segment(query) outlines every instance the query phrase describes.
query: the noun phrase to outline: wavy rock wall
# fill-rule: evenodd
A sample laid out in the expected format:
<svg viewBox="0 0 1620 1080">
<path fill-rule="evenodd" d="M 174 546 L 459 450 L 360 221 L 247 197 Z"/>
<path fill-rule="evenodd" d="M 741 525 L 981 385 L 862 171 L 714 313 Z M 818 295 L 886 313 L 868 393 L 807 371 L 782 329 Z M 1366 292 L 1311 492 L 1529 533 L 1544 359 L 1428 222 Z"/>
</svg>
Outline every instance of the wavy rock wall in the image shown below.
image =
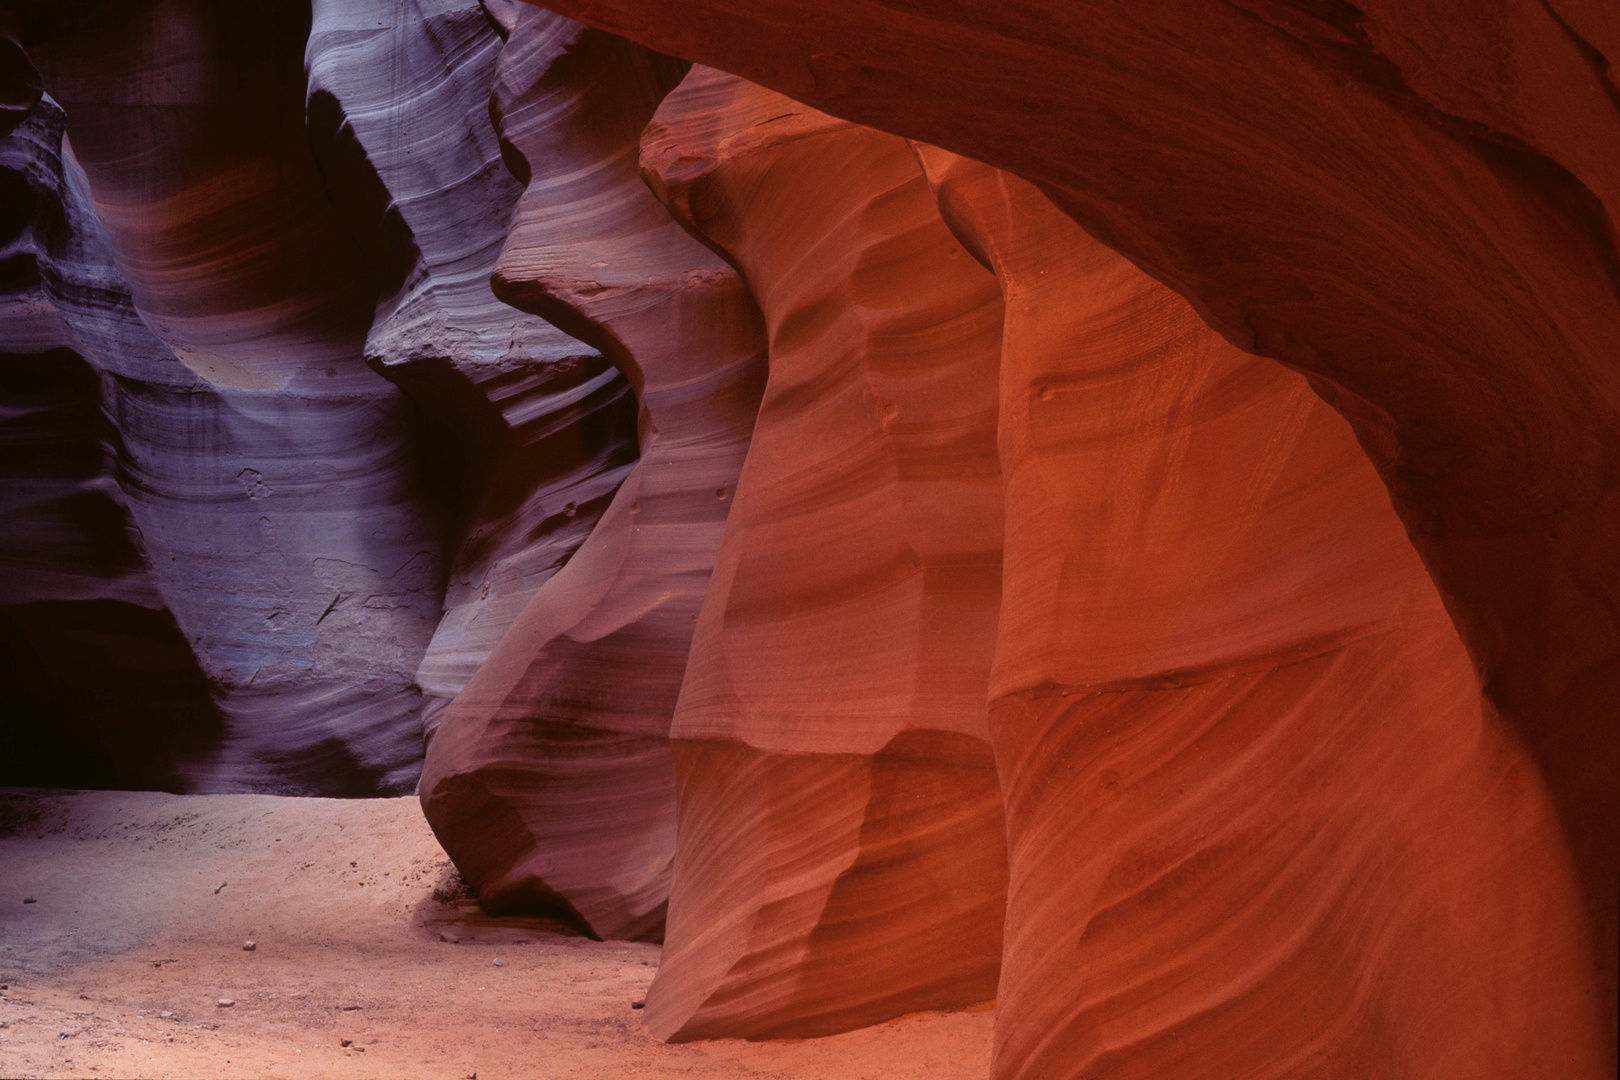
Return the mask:
<svg viewBox="0 0 1620 1080">
<path fill-rule="evenodd" d="M 0 784 L 188 789 L 222 734 L 223 723 L 206 678 L 147 566 L 145 544 L 117 478 L 122 442 L 110 416 L 142 377 L 193 390 L 198 380 L 156 341 L 137 317 L 90 205 L 85 178 L 63 144 L 64 114 L 46 97 L 0 145 L 0 342 L 0 588 L 0 678 L 9 689 L 0 729 L 7 751 L 0 760 Z"/>
<path fill-rule="evenodd" d="M 429 752 L 421 790 L 426 816 L 487 909 L 552 906 L 600 937 L 661 938 L 675 847 L 675 780 L 668 735 L 693 631 L 742 463 L 764 379 L 764 340 L 757 310 L 735 271 L 681 228 L 641 181 L 637 157 L 641 131 L 686 67 L 623 40 L 532 8 L 516 18 L 500 60 L 492 107 L 508 157 L 528 182 L 495 272 L 494 291 L 511 305 L 545 315 L 602 351 L 631 380 L 641 404 L 641 458 L 593 533 L 566 568 L 538 591 L 479 673 L 451 706 Z"/>
<path fill-rule="evenodd" d="M 115 343 L 83 339 L 80 332 L 96 330 L 90 305 L 98 286 L 114 292 L 112 325 L 120 314 L 128 319 L 113 351 L 117 356 L 145 345 L 149 364 L 184 370 L 146 333 L 121 294 L 108 254 L 82 239 L 96 227 L 81 186 L 72 184 L 73 163 L 62 151 L 63 113 L 47 98 L 0 146 L 0 183 L 5 199 L 4 241 L 0 253 L 4 292 L 0 307 L 4 354 L 5 533 L 0 538 L 0 591 L 10 603 L 51 600 L 112 599 L 154 608 L 163 606 L 145 567 L 125 497 L 114 480 L 115 433 L 103 410 L 103 384 L 86 353 L 105 363 L 95 346 Z"/>
<path fill-rule="evenodd" d="M 104 534 L 125 514 L 136 545 L 116 552 L 143 589 L 143 613 L 33 611 L 13 626 L 20 656 L 52 657 L 90 648 L 100 621 L 134 623 L 111 633 L 166 642 L 145 669 L 172 669 L 197 716 L 183 768 L 115 782 L 192 789 L 358 795 L 409 790 L 420 767 L 423 732 L 482 662 L 526 601 L 583 540 L 634 462 L 635 403 L 627 382 L 594 350 L 494 298 L 488 281 L 521 187 L 507 172 L 486 104 L 506 26 L 478 5 L 316 4 L 313 14 L 289 3 L 246 12 L 201 0 L 136 4 L 104 13 L 23 4 L 19 33 L 63 102 L 84 173 L 76 218 L 55 223 L 64 243 L 91 244 L 108 296 L 61 288 L 78 320 L 73 348 L 100 372 L 105 423 L 88 397 L 96 375 L 56 364 L 52 394 L 75 393 L 75 417 L 118 450 L 93 481 L 120 507 L 95 519 Z M 61 521 L 5 535 L 24 549 L 16 563 L 62 566 Z M 47 574 L 30 576 L 39 601 L 58 604 L 85 591 Z M 132 739 L 163 722 L 138 711 L 118 723 Z M 115 657 L 106 683 L 140 681 Z M 67 712 L 107 714 L 83 695 Z M 70 505 L 30 488 L 31 504 Z M 40 750 L 35 763 L 73 756 Z M 37 694 L 46 713 L 58 690 Z"/>
<path fill-rule="evenodd" d="M 228 729 L 197 783 L 213 790 L 253 789 L 338 795 L 409 790 L 420 766 L 420 699 L 412 679 L 440 611 L 444 525 L 426 489 L 416 413 L 401 393 L 365 366 L 362 344 L 375 302 L 373 278 L 329 199 L 304 135 L 302 52 L 307 26 L 285 5 L 235 10 L 213 3 L 168 1 L 109 9 L 91 25 L 51 38 L 30 51 L 68 115 L 70 138 L 140 318 L 201 381 L 201 393 L 179 393 L 155 383 L 127 388 L 114 419 L 124 443 L 123 480 L 161 592 L 218 692 Z"/>
<path fill-rule="evenodd" d="M 507 0 L 230 5 L 210 0 L 147 0 L 129 5 L 17 3 L 0 25 L 0 588 L 0 649 L 14 694 L 4 767 L 25 781 L 365 795 L 408 788 L 435 720 L 424 806 L 489 906 L 551 905 L 601 936 L 657 936 L 668 891 L 668 949 L 645 1016 L 665 1038 L 807 1036 L 999 994 L 996 1075 L 1612 1075 L 1617 880 L 1615 366 L 1620 321 L 1613 16 L 1602 5 L 1337 4 L 806 5 L 805 0 L 552 0 L 641 46 Z M 665 98 L 682 67 L 648 47 L 732 68 L 774 90 L 701 68 Z M 753 445 L 761 332 L 772 354 Z"/>
<path fill-rule="evenodd" d="M 1346 423 L 1296 374 L 1225 343 L 1177 296 L 1086 235 L 1026 180 L 932 148 L 918 147 L 947 222 L 998 273 L 1006 303 L 999 432 L 1008 521 L 1001 618 L 991 690 L 991 731 L 1007 806 L 1012 871 L 994 1074 L 998 1077 L 1312 1075 L 1318 1077 L 1600 1075 L 1603 1051 L 1584 981 L 1580 896 L 1547 791 L 1512 730 L 1482 701 L 1471 663 L 1373 468 Z M 1439 915 L 1466 897 L 1466 915 Z"/>
<path fill-rule="evenodd" d="M 734 72 L 834 114 L 940 146 L 1025 176 L 1098 239 L 1186 297 L 1211 326 L 1241 348 L 1293 365 L 1349 421 L 1380 474 L 1503 718 L 1517 729 L 1550 786 L 1581 874 L 1605 1015 L 1614 1018 L 1620 905 L 1620 727 L 1612 721 L 1620 690 L 1620 578 L 1611 555 L 1619 542 L 1620 274 L 1615 225 L 1620 186 L 1620 110 L 1615 109 L 1620 12 L 1600 0 L 1478 5 L 1452 0 L 1294 5 L 1268 2 L 1008 5 L 977 0 L 942 7 L 875 0 L 697 0 L 674 7 L 638 0 L 546 0 L 545 6 L 678 56 Z"/>
<path fill-rule="evenodd" d="M 808 1036 L 843 1030 L 918 1009 L 972 1004 L 994 996 L 1006 875 L 1003 817 L 986 733 L 986 688 L 1000 595 L 1001 483 L 995 452 L 995 398 L 1001 307 L 993 279 L 959 247 L 941 222 L 924 176 L 903 140 L 833 119 L 735 77 L 697 68 L 664 102 L 642 142 L 647 178 L 689 227 L 737 265 L 762 306 L 769 334 L 770 378 L 696 635 L 672 731 L 679 796 L 679 842 L 664 959 L 646 1002 L 649 1029 L 666 1038 Z"/>
<path fill-rule="evenodd" d="M 449 560 L 443 612 L 415 676 L 424 697 L 424 725 L 431 735 L 444 708 L 466 685 L 537 590 L 584 540 L 635 462 L 635 404 L 629 385 L 601 356 L 546 322 L 498 301 L 489 283 L 523 187 L 507 168 L 490 114 L 490 95 L 509 28 L 473 0 L 450 0 L 402 5 L 384 0 L 316 0 L 307 48 L 309 131 L 328 189 L 380 280 L 377 310 L 366 338 L 365 355 L 372 368 L 400 386 L 427 417 L 427 439 L 457 539 Z"/>
</svg>

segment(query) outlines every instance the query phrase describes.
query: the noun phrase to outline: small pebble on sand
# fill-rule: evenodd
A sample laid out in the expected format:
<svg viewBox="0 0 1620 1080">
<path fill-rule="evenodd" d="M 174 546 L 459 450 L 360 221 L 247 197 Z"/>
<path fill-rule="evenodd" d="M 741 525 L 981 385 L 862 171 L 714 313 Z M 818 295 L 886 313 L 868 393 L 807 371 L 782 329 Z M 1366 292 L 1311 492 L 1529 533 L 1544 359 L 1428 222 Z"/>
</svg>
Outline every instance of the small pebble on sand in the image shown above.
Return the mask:
<svg viewBox="0 0 1620 1080">
<path fill-rule="evenodd" d="M 635 1000 L 631 1002 L 631 1008 L 637 1010 L 643 1009 L 645 1005 L 645 1000 Z"/>
<path fill-rule="evenodd" d="M 164 1010 L 159 1013 L 160 1018 L 165 1019 L 172 1019 L 176 1016 L 174 1012 L 168 1010 Z"/>
<path fill-rule="evenodd" d="M 498 958 L 493 961 L 493 965 L 498 967 L 502 967 L 506 966 L 506 960 Z"/>
<path fill-rule="evenodd" d="M 256 951 L 257 944 L 255 940 L 243 941 L 242 948 L 243 951 L 251 952 Z"/>
<path fill-rule="evenodd" d="M 23 900 L 23 904 L 33 904 L 37 903 L 37 899 L 32 897 L 28 897 Z"/>
<path fill-rule="evenodd" d="M 218 1007 L 223 1008 L 233 1007 L 236 1002 L 232 999 L 223 997 L 218 999 L 216 1003 Z"/>
</svg>

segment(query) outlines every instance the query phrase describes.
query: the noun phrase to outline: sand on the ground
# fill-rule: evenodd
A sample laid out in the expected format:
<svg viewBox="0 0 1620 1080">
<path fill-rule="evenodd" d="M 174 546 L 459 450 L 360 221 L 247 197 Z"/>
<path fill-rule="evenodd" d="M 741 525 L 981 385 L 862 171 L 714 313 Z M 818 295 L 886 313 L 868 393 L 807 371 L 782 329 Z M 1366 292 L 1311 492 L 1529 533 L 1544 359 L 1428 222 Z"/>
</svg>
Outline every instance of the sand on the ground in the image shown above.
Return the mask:
<svg viewBox="0 0 1620 1080">
<path fill-rule="evenodd" d="M 577 1078 L 659 1077 L 978 1080 L 988 1075 L 993 1015 L 986 1009 L 913 1015 L 870 1028 L 820 1039 L 663 1044 L 646 1033 L 632 1004 L 643 997 L 659 962 L 657 945 L 589 941 L 541 920 L 489 919 L 454 892 L 455 873 L 423 820 L 416 799 L 334 800 L 247 795 L 180 796 L 129 792 L 49 792 L 0 789 L 0 1077 Z"/>
</svg>

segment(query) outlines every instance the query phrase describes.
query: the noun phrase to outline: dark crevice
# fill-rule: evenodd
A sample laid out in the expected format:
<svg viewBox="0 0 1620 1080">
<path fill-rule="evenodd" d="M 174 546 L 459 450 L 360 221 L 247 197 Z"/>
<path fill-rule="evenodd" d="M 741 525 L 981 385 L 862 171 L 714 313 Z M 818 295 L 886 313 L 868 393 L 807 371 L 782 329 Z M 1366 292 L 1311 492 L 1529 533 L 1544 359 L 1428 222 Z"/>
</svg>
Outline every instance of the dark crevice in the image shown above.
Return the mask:
<svg viewBox="0 0 1620 1080">
<path fill-rule="evenodd" d="M 1572 45 L 1580 52 L 1593 71 L 1596 79 L 1615 108 L 1620 113 L 1620 86 L 1613 77 L 1613 67 L 1610 61 L 1601 51 L 1578 32 L 1564 19 L 1548 0 L 1541 0 L 1542 7 L 1558 25 Z"/>
<path fill-rule="evenodd" d="M 1411 86 L 1399 66 L 1375 47 L 1364 26 L 1366 14 L 1345 0 L 1279 0 L 1275 19 L 1228 0 L 1228 8 L 1279 33 L 1313 66 L 1325 66 L 1373 91 L 1395 110 L 1418 119 L 1466 150 L 1502 181 L 1507 189 L 1535 193 L 1560 221 L 1573 247 L 1585 247 L 1620 294 L 1620 244 L 1604 205 L 1597 195 L 1568 168 L 1518 137 L 1440 109 Z M 1596 50 L 1590 50 L 1606 68 L 1607 63 Z M 1320 32 L 1306 36 L 1306 25 Z"/>
<path fill-rule="evenodd" d="M 62 788 L 188 791 L 185 764 L 206 758 L 221 743 L 226 722 L 185 637 L 169 613 L 114 600 L 41 601 L 0 607 L 0 684 L 6 687 L 7 703 L 0 713 L 0 785 Z"/>
</svg>

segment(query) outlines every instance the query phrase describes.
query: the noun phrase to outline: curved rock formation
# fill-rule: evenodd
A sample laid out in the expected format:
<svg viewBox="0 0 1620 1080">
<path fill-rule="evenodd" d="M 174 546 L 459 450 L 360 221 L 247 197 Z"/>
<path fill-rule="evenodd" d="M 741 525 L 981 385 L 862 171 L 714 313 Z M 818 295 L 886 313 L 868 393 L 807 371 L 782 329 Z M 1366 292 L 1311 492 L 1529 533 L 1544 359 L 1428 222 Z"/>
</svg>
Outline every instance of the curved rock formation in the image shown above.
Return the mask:
<svg viewBox="0 0 1620 1080">
<path fill-rule="evenodd" d="M 79 331 L 93 328 L 91 272 L 110 270 L 110 260 L 97 267 L 87 266 L 106 250 L 91 250 L 79 234 L 94 231 L 95 219 L 70 185 L 71 158 L 65 165 L 62 152 L 63 113 L 47 98 L 35 108 L 27 121 L 0 142 L 0 380 L 0 453 L 0 511 L 7 526 L 0 538 L 0 597 L 7 603 L 111 599 L 154 608 L 163 606 L 146 570 L 126 502 L 114 479 L 114 432 L 103 411 L 103 384 L 86 356 L 111 342 L 81 339 Z M 116 325 L 120 313 L 132 321 L 116 345 L 145 330 L 128 307 L 126 293 L 123 306 L 103 321 Z M 146 334 L 153 354 L 162 348 Z"/>
<path fill-rule="evenodd" d="M 1029 183 L 979 163 L 919 146 L 948 222 L 998 273 L 1006 303 L 999 433 L 1008 519 L 1003 601 L 991 693 L 991 729 L 1007 807 L 1012 875 L 994 1071 L 996 1077 L 1209 1076 L 1307 1073 L 1314 1076 L 1600 1076 L 1604 1058 L 1580 945 L 1581 903 L 1550 799 L 1514 735 L 1482 701 L 1470 661 L 1373 468 L 1348 427 L 1297 374 L 1229 346 L 1177 296 L 1086 235 Z M 1467 898 L 1465 916 L 1437 916 Z"/>
<path fill-rule="evenodd" d="M 218 746 L 223 724 L 205 677 L 147 570 L 143 541 L 116 480 L 119 435 L 105 412 L 124 386 L 104 372 L 186 372 L 141 325 L 111 262 L 72 158 L 62 153 L 63 113 L 47 98 L 0 145 L 0 409 L 0 684 L 7 687 L 7 703 L 0 711 L 0 784 L 187 790 L 197 767 Z"/>
<path fill-rule="evenodd" d="M 197 776 L 200 787 L 336 795 L 409 790 L 420 766 L 419 697 L 412 678 L 439 615 L 443 527 L 426 489 L 416 414 L 404 396 L 365 366 L 362 346 L 375 304 L 373 277 L 331 205 L 305 139 L 301 55 L 307 27 L 284 6 L 230 9 L 200 0 L 166 0 L 105 9 L 93 23 L 40 43 L 31 52 L 67 113 L 72 142 L 140 317 L 196 375 L 171 383 L 145 372 L 122 384 L 113 417 L 122 439 L 120 471 L 159 589 L 220 695 L 229 722 L 224 740 Z"/>
<path fill-rule="evenodd" d="M 1456 0 L 1315 4 L 1166 2 L 1009 5 L 983 0 L 939 6 L 881 0 L 695 0 L 675 6 L 639 0 L 545 0 L 545 6 L 673 54 L 735 72 L 834 114 L 941 146 L 1025 176 L 1096 237 L 1189 299 L 1209 324 L 1241 348 L 1294 365 L 1353 424 L 1484 677 L 1486 695 L 1521 735 L 1548 780 L 1581 871 L 1608 1014 L 1614 1017 L 1620 875 L 1620 724 L 1620 579 L 1612 554 L 1620 542 L 1620 363 L 1620 258 L 1616 254 L 1620 153 L 1616 81 L 1620 18 L 1614 5 L 1584 0 L 1480 6 Z"/>
<path fill-rule="evenodd" d="M 1006 871 L 1001 807 L 986 735 L 986 685 L 999 601 L 1001 497 L 994 438 L 1000 305 L 993 279 L 952 240 L 905 141 L 833 119 L 733 77 L 697 68 L 663 104 L 642 142 L 647 179 L 690 227 L 740 268 L 761 304 L 770 336 L 770 378 L 693 648 L 673 727 L 681 825 L 665 955 L 646 1004 L 650 1030 L 669 1038 L 818 1036 L 920 1009 L 969 1004 L 995 995 Z"/>
<path fill-rule="evenodd" d="M 98 205 L 59 223 L 64 242 L 112 250 L 129 274 L 62 289 L 78 323 L 68 346 L 119 378 L 107 395 L 121 452 L 117 470 L 152 568 L 147 607 L 172 607 L 230 720 L 217 745 L 191 763 L 180 786 L 336 795 L 396 791 L 412 785 L 421 757 L 420 725 L 461 688 L 527 599 L 583 540 L 634 460 L 634 402 L 627 383 L 598 355 L 544 322 L 498 303 L 487 283 L 520 188 L 506 172 L 485 103 L 502 37 L 477 3 L 444 3 L 406 17 L 387 6 L 323 3 L 314 35 L 287 5 L 234 14 L 214 3 L 128 5 L 106 20 L 35 7 L 26 14 L 35 54 L 72 108 L 76 142 L 89 159 Z M 31 575 L 32 596 L 59 601 L 76 595 L 69 584 Z M 306 118 L 299 58 L 305 39 L 314 73 Z M 34 557 L 65 570 L 68 549 Z M 448 613 L 439 619 L 450 536 Z M 403 396 L 367 369 L 367 362 L 408 391 Z M 140 80 L 151 64 L 165 69 L 162 81 Z M 39 546 L 18 527 L 6 540 Z M 377 69 L 395 72 L 394 85 L 378 85 Z"/>
<path fill-rule="evenodd" d="M 1612 1076 L 1620 873 L 1620 571 L 1620 229 L 1620 21 L 1592 0 L 1055 3 L 545 0 L 596 29 L 512 0 L 11 1 L 0 14 L 0 686 L 0 781 L 364 795 L 408 788 L 435 722 L 422 804 L 488 908 L 549 907 L 599 936 L 658 937 L 668 896 L 668 950 L 643 1015 L 664 1038 L 818 1036 L 914 1010 L 999 999 L 995 1076 Z"/>
<path fill-rule="evenodd" d="M 473 0 L 438 0 L 404 6 L 385 0 L 316 0 L 308 45 L 310 133 L 328 188 L 379 280 L 378 308 L 364 351 L 373 368 L 402 387 L 428 418 L 428 437 L 458 542 L 449 563 L 444 610 L 415 677 L 424 695 L 423 727 L 431 735 L 445 706 L 467 684 L 529 600 L 589 534 L 635 461 L 635 402 L 627 383 L 606 360 L 545 321 L 499 302 L 489 284 L 522 188 L 504 164 L 488 101 L 508 28 Z"/>
<path fill-rule="evenodd" d="M 643 185 L 637 163 L 638 139 L 662 96 L 684 75 L 685 65 L 559 17 L 528 9 L 517 17 L 501 60 L 492 106 L 509 159 L 528 183 L 494 276 L 495 292 L 514 306 L 543 314 L 599 349 L 627 374 L 641 401 L 641 459 L 589 539 L 563 571 L 541 588 L 475 678 L 452 704 L 430 748 L 421 788 L 424 812 L 485 907 L 497 911 L 540 905 L 560 909 L 599 937 L 661 938 L 675 844 L 675 790 L 668 735 L 692 634 L 745 453 L 764 376 L 764 341 L 757 311 L 736 272 L 687 234 Z"/>
<path fill-rule="evenodd" d="M 31 389 L 46 374 L 77 396 L 50 413 L 95 426 L 100 385 L 119 453 L 76 495 L 8 485 L 20 503 L 0 544 L 16 570 L 15 602 L 111 598 L 108 559 L 125 568 L 147 612 L 106 616 L 172 657 L 152 669 L 187 665 L 210 739 L 186 738 L 185 766 L 101 770 L 95 783 L 360 795 L 410 786 L 420 762 L 419 689 L 427 692 L 426 722 L 469 678 L 526 600 L 583 540 L 634 460 L 634 402 L 627 383 L 599 356 L 546 323 L 497 302 L 487 283 L 520 187 L 506 172 L 485 103 L 502 37 L 477 3 L 447 3 L 406 14 L 359 4 L 321 4 L 306 48 L 314 71 L 306 118 L 297 58 L 309 29 L 285 8 L 232 15 L 216 4 L 141 4 L 119 11 L 109 27 L 75 9 L 24 8 L 36 55 L 79 113 L 78 142 L 98 156 L 96 208 L 71 151 L 58 160 L 61 112 L 34 157 L 56 169 L 37 182 L 52 247 L 46 295 L 15 308 L 13 346 L 74 351 L 35 358 Z M 86 630 L 57 610 L 16 631 L 48 653 L 82 647 Z M 39 690 L 38 710 L 101 716 L 107 709 L 58 690 Z M 167 63 L 164 85 L 129 94 L 124 76 Z M 120 729 L 162 744 L 142 710 L 129 706 Z M 444 619 L 438 619 L 447 531 L 457 534 Z M 139 680 L 124 661 L 135 642 L 108 661 L 132 695 Z M 112 252 L 122 255 L 142 293 L 139 314 Z M 39 198 L 7 190 L 4 202 L 25 217 Z M 163 328 L 192 368 L 147 329 L 143 314 Z M 406 390 L 409 401 L 365 369 L 367 362 Z M 78 468 L 54 447 L 49 468 Z M 112 381 L 75 366 L 79 354 Z"/>
</svg>

